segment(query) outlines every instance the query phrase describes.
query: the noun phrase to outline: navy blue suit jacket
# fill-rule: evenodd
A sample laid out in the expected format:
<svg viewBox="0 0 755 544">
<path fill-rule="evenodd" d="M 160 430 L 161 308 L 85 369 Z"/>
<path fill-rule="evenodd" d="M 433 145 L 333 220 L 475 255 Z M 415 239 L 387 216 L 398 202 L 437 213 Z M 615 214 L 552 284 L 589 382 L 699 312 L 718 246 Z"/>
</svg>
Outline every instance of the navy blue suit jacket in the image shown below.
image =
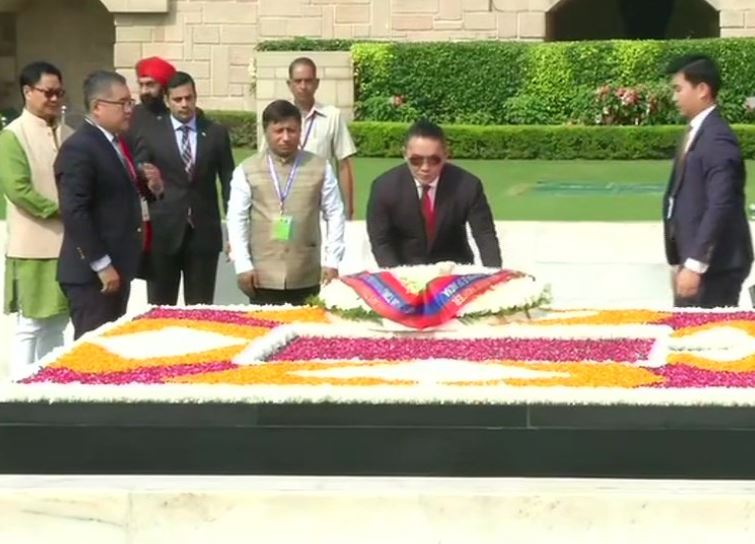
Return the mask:
<svg viewBox="0 0 755 544">
<path fill-rule="evenodd" d="M 141 260 L 142 244 L 142 220 L 139 193 L 113 146 L 99 129 L 86 121 L 61 147 L 54 165 L 55 177 L 59 195 L 60 211 L 64 227 L 64 233 L 57 274 L 58 281 L 63 284 L 83 284 L 100 282 L 89 264 L 107 255 L 125 283 L 135 278 Z"/>
<path fill-rule="evenodd" d="M 750 231 L 745 208 L 745 189 L 746 173 L 737 138 L 716 108 L 704 120 L 689 147 L 686 157 L 675 163 L 664 199 L 663 208 L 665 243 L 667 260 L 670 265 L 683 264 L 688 257 L 709 264 L 709 273 L 749 269 L 753 258 L 753 251 Z M 670 200 L 674 202 L 669 216 Z"/>
</svg>

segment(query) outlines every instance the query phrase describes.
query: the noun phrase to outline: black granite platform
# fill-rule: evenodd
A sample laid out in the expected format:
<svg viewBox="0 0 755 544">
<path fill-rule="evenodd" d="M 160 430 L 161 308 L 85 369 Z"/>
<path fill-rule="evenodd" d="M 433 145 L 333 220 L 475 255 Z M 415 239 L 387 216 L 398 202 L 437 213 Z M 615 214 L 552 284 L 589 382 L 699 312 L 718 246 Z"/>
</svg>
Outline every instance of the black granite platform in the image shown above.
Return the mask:
<svg viewBox="0 0 755 544">
<path fill-rule="evenodd" d="M 164 404 L 0 403 L 0 472 L 60 474 L 201 474 L 506 476 L 755 479 L 755 408 L 656 407 L 537 405 L 530 406 L 285 404 L 281 405 L 219 404 L 184 405 Z"/>
</svg>

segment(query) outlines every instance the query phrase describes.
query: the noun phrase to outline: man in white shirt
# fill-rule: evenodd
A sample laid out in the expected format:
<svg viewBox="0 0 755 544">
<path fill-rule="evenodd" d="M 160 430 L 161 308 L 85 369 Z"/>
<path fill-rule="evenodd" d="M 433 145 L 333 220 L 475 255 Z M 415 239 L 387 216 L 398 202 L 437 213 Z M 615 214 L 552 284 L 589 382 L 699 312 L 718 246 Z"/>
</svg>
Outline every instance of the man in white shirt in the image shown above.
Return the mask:
<svg viewBox="0 0 755 544">
<path fill-rule="evenodd" d="M 722 306 L 737 306 L 743 282 L 748 276 L 753 258 L 751 236 L 745 209 L 745 167 L 736 137 L 718 110 L 716 100 L 721 84 L 720 72 L 712 59 L 703 55 L 691 55 L 674 60 L 669 67 L 675 101 L 680 112 L 690 122 L 678 150 L 663 204 L 664 236 L 668 263 L 673 267 L 674 306 L 692 306 L 710 308 Z"/>
<path fill-rule="evenodd" d="M 294 99 L 294 104 L 299 108 L 303 121 L 299 147 L 320 157 L 333 164 L 337 162 L 338 178 L 346 209 L 346 218 L 352 220 L 354 210 L 354 180 L 352 156 L 356 154 L 356 148 L 348 129 L 346 120 L 339 109 L 316 101 L 315 94 L 319 86 L 316 64 L 309 58 L 301 57 L 294 60 L 289 66 L 289 78 L 287 83 Z M 262 141 L 260 151 L 265 151 L 266 142 Z"/>
<path fill-rule="evenodd" d="M 239 288 L 256 304 L 304 304 L 308 297 L 318 294 L 321 282 L 326 283 L 338 276 L 338 268 L 345 250 L 344 236 L 345 220 L 343 203 L 332 167 L 326 160 L 299 148 L 302 126 L 301 114 L 297 107 L 285 100 L 277 100 L 268 105 L 261 116 L 268 146 L 237 167 L 233 173 L 227 219 L 228 234 Z M 320 216 L 322 212 L 327 224 L 325 259 L 321 262 Z"/>
</svg>

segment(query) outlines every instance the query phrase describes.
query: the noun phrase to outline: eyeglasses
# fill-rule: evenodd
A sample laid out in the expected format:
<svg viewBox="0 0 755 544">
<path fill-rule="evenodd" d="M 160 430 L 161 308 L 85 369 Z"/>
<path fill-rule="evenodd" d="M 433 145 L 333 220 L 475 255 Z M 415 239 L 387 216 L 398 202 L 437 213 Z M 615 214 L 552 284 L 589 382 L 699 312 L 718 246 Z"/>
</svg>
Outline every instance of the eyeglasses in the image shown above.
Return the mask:
<svg viewBox="0 0 755 544">
<path fill-rule="evenodd" d="M 38 91 L 44 95 L 46 99 L 51 99 L 55 97 L 59 98 L 63 98 L 67 92 L 63 88 L 55 89 L 47 89 L 36 87 L 32 87 L 32 89 Z"/>
<path fill-rule="evenodd" d="M 442 157 L 437 155 L 425 156 L 412 155 L 407 159 L 410 164 L 415 167 L 419 167 L 426 163 L 428 165 L 432 167 L 437 166 L 442 162 Z"/>
<path fill-rule="evenodd" d="M 134 108 L 136 103 L 133 99 L 117 101 L 108 100 L 104 99 L 98 99 L 98 101 L 108 104 L 120 106 L 121 108 L 125 110 Z"/>
</svg>

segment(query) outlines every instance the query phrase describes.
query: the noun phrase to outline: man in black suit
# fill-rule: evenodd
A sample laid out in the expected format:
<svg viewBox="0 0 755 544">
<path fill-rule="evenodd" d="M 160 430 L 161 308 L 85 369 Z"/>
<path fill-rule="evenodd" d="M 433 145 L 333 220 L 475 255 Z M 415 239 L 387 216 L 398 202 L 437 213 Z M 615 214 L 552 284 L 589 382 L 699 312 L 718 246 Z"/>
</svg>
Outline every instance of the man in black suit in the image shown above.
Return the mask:
<svg viewBox="0 0 755 544">
<path fill-rule="evenodd" d="M 491 212 L 480 180 L 465 170 L 447 162 L 448 153 L 444 133 L 439 126 L 428 121 L 418 121 L 409 130 L 405 143 L 405 163 L 384 173 L 373 182 L 367 208 L 367 228 L 373 254 L 379 266 L 384 268 L 405 265 L 415 265 L 447 261 L 459 263 L 473 263 L 473 255 L 468 239 L 466 225 L 469 223 L 484 266 L 500 268 L 502 263 L 500 249 Z"/>
<path fill-rule="evenodd" d="M 54 166 L 64 232 L 57 273 L 57 279 L 69 302 L 75 338 L 123 315 L 126 311 L 130 290 L 130 283 L 138 270 L 143 243 L 141 196 L 161 193 L 161 183 L 152 166 L 146 164 L 144 169 L 149 181 L 137 175 L 130 153 L 122 138 L 128 128 L 134 105 L 125 79 L 115 72 L 97 71 L 89 75 L 84 82 L 84 95 L 88 114 L 86 122 L 62 144 Z"/>
<path fill-rule="evenodd" d="M 218 179 L 221 186 L 223 206 L 227 208 L 234 165 L 229 134 L 226 129 L 203 116 L 197 116 L 195 84 L 191 76 L 183 72 L 177 72 L 167 85 L 166 98 L 170 113 L 158 118 L 153 130 L 139 134 L 136 155 L 138 162 L 154 164 L 161 174 L 165 187 L 165 199 L 150 203 L 150 217 L 153 229 L 153 235 L 148 278 L 148 299 L 150 304 L 173 305 L 177 303 L 180 280 L 183 274 L 185 304 L 209 304 L 213 302 L 218 259 L 223 243 L 217 186 Z"/>
<path fill-rule="evenodd" d="M 752 241 L 745 209 L 745 168 L 737 139 L 717 108 L 716 99 L 721 83 L 720 73 L 714 61 L 705 55 L 692 55 L 675 60 L 669 67 L 675 101 L 680 113 L 690 122 L 679 147 L 663 204 L 665 245 L 668 263 L 673 266 L 674 306 L 693 306 L 707 308 L 738 305 L 742 285 L 749 273 L 753 257 Z"/>
</svg>

